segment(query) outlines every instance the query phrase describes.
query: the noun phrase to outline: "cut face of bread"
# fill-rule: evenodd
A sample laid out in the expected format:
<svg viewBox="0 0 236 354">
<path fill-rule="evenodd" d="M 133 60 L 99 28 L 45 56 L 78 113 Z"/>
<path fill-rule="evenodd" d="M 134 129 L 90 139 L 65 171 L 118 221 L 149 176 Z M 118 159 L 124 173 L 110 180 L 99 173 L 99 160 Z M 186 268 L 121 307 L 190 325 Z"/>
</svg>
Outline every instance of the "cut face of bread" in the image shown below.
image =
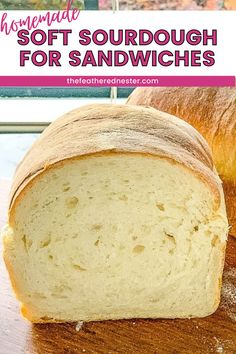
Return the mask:
<svg viewBox="0 0 236 354">
<path fill-rule="evenodd" d="M 227 213 L 230 226 L 229 233 L 236 238 L 236 146 L 235 142 L 236 138 L 236 87 L 142 87 L 134 90 L 128 99 L 128 103 L 153 107 L 157 109 L 177 116 L 190 124 L 199 131 L 206 140 L 212 150 L 213 160 L 219 175 L 223 182 L 223 187 L 225 196 Z"/>
<path fill-rule="evenodd" d="M 8 227 L 4 232 L 4 256 L 14 290 L 22 305 L 22 314 L 32 322 L 42 322 L 114 319 L 142 317 L 156 318 L 161 317 L 165 318 L 205 316 L 213 312 L 218 307 L 227 233 L 227 221 L 221 183 L 215 171 L 209 147 L 199 133 L 182 120 L 154 109 L 125 105 L 90 105 L 68 113 L 48 127 L 32 147 L 18 167 L 13 182 L 10 198 Z"/>
<path fill-rule="evenodd" d="M 5 260 L 18 298 L 23 305 L 22 312 L 24 316 L 34 322 L 53 321 L 84 321 L 141 317 L 158 318 L 167 318 L 205 316 L 214 312 L 218 305 L 227 231 L 227 222 L 222 195 L 220 206 L 216 207 L 214 194 L 209 186 L 188 168 L 169 159 L 138 153 L 122 153 L 97 154 L 61 161 L 35 178 L 21 194 L 14 208 L 11 225 L 5 230 Z"/>
</svg>

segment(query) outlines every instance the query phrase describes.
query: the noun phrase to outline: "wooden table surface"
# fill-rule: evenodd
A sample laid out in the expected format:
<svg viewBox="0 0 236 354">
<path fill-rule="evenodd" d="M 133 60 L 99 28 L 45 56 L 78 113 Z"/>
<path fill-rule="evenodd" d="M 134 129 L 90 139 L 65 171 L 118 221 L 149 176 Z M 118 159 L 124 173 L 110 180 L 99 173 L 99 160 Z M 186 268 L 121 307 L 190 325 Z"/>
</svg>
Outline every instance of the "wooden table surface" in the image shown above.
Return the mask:
<svg viewBox="0 0 236 354">
<path fill-rule="evenodd" d="M 120 353 L 124 354 L 128 353 L 193 354 L 223 353 L 230 354 L 236 353 L 236 240 L 230 237 L 228 243 L 221 304 L 215 314 L 204 319 L 178 320 L 134 320 L 94 322 L 83 324 L 81 331 L 76 331 L 75 324 L 32 325 L 21 317 L 19 313 L 19 306 L 12 293 L 6 271 L 1 256 L 0 265 L 0 354 L 65 354 L 88 353 Z M 9 182 L 0 180 L 0 226 L 4 225 L 9 185 Z"/>
</svg>

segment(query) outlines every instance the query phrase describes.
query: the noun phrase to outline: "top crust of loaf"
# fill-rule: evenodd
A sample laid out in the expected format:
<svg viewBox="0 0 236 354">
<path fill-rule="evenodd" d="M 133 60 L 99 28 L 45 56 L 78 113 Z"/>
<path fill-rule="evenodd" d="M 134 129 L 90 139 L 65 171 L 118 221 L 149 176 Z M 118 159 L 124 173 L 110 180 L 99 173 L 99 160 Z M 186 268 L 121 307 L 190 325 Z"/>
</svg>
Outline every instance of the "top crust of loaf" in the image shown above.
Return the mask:
<svg viewBox="0 0 236 354">
<path fill-rule="evenodd" d="M 236 130 L 236 87 L 202 87 L 198 88 L 182 87 L 155 87 L 151 88 L 138 88 L 133 91 L 128 100 L 128 104 L 135 104 L 153 107 L 177 116 L 194 126 L 206 139 L 212 148 L 215 166 L 222 177 L 229 182 L 236 183 L 236 146 L 235 142 Z"/>
<path fill-rule="evenodd" d="M 178 163 L 187 168 L 198 176 L 213 191 L 215 198 L 215 207 L 218 208 L 221 202 L 220 192 L 221 188 L 219 178 L 215 172 L 209 148 L 207 144 L 200 134 L 188 124 L 175 117 L 151 108 L 127 105 L 96 104 L 82 107 L 66 114 L 57 120 L 48 127 L 34 144 L 16 170 L 10 195 L 9 222 L 13 221 L 13 211 L 25 188 L 30 188 L 36 177 L 65 160 L 76 158 L 84 158 L 88 156 L 109 153 L 135 153 L 168 159 L 174 163 Z"/>
</svg>

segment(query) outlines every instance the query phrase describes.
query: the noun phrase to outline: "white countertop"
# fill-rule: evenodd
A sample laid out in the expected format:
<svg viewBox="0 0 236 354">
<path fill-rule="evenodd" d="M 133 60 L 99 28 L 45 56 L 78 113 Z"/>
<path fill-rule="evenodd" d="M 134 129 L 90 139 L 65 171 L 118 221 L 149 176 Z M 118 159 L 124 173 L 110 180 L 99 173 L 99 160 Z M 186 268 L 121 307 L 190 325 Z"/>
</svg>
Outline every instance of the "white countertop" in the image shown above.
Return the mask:
<svg viewBox="0 0 236 354">
<path fill-rule="evenodd" d="M 26 153 L 30 147 L 37 138 L 38 134 L 0 134 L 0 179 L 11 179 L 14 173 L 15 169 L 17 165 Z"/>
</svg>

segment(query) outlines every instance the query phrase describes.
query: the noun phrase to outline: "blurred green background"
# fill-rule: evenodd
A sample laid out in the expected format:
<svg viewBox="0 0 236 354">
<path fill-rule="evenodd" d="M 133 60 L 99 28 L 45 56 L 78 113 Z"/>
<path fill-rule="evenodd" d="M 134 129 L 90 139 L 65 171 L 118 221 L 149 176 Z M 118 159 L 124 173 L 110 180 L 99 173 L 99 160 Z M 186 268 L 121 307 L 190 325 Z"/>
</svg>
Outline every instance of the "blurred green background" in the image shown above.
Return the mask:
<svg viewBox="0 0 236 354">
<path fill-rule="evenodd" d="M 21 0 L 23 1 L 15 0 L 0 0 L 0 10 L 50 10 L 48 9 L 54 10 L 65 9 L 67 2 L 67 0 Z M 84 1 L 82 0 L 74 0 L 73 3 L 73 7 L 76 7 L 82 9 L 83 7 Z"/>
</svg>

